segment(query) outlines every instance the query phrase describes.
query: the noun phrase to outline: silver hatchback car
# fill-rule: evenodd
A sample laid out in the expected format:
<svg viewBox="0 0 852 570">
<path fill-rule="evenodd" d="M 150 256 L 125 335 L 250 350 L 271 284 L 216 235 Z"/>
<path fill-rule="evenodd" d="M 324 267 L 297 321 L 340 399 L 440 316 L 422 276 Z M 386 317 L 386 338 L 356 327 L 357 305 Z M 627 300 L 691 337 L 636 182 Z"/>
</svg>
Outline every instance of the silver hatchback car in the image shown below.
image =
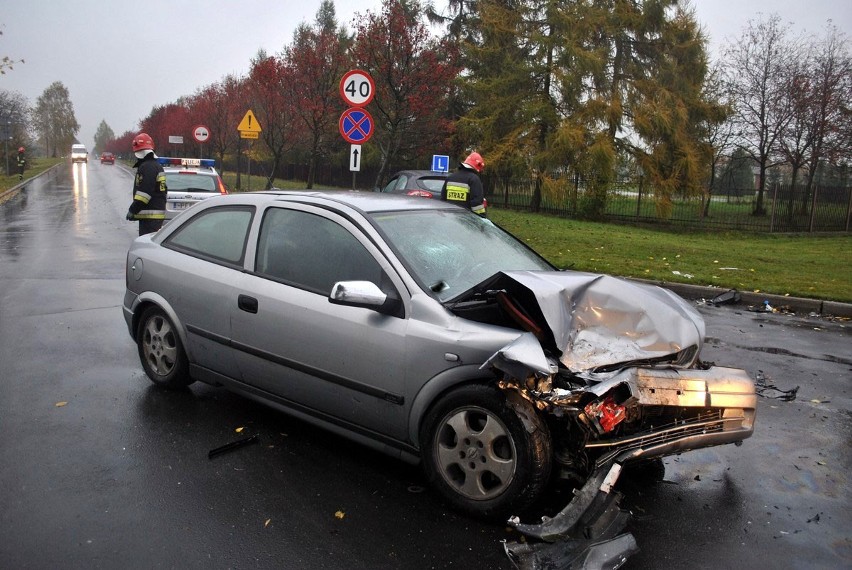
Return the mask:
<svg viewBox="0 0 852 570">
<path fill-rule="evenodd" d="M 752 434 L 756 402 L 754 383 L 743 370 L 705 365 L 699 359 L 705 329 L 700 315 L 685 301 L 668 291 L 607 276 L 557 270 L 528 247 L 490 221 L 446 202 L 375 193 L 345 192 L 273 191 L 212 197 L 199 203 L 156 233 L 137 238 L 128 250 L 123 314 L 148 377 L 165 388 L 182 388 L 196 380 L 230 389 L 376 449 L 422 465 L 429 483 L 452 506 L 475 517 L 500 518 L 523 511 L 541 496 L 550 480 L 581 484 L 605 466 L 639 463 L 691 449 L 740 442 Z"/>
</svg>

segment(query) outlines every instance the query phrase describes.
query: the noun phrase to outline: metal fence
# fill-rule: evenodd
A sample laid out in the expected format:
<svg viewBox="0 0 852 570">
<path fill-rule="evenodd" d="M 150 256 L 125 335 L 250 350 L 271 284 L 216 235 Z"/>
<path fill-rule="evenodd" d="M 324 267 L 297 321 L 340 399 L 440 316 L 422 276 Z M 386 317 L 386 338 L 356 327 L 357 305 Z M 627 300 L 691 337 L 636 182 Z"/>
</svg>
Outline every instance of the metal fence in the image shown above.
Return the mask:
<svg viewBox="0 0 852 570">
<path fill-rule="evenodd" d="M 763 211 L 756 214 L 757 194 L 755 190 L 737 191 L 724 195 L 689 197 L 674 197 L 670 208 L 660 208 L 653 189 L 640 179 L 618 181 L 607 190 L 602 218 L 607 221 L 656 225 L 686 229 L 717 229 L 760 232 L 849 232 L 852 225 L 852 188 L 816 186 L 808 193 L 805 187 L 774 184 L 765 189 L 762 203 Z M 584 205 L 591 197 L 579 180 L 550 180 L 541 185 L 539 212 L 568 217 L 584 217 Z M 486 198 L 491 206 L 533 211 L 534 180 L 503 179 L 485 176 Z"/>
<path fill-rule="evenodd" d="M 756 214 L 757 194 L 755 190 L 730 190 L 725 194 L 691 197 L 675 196 L 669 210 L 660 209 L 652 186 L 640 177 L 619 180 L 608 189 L 602 216 L 604 221 L 655 225 L 683 229 L 789 233 L 796 232 L 849 232 L 852 227 L 852 188 L 816 185 L 810 193 L 805 187 L 779 184 L 768 184 L 762 200 L 763 212 Z M 573 218 L 586 218 L 584 206 L 591 196 L 580 179 L 567 177 L 548 180 L 541 185 L 541 197 L 538 212 Z M 531 212 L 536 182 L 532 179 L 504 178 L 486 173 L 482 176 L 489 205 Z M 373 191 L 378 169 L 367 167 L 353 176 L 346 164 L 323 163 L 315 171 L 315 184 Z M 287 163 L 278 168 L 277 176 L 286 180 L 307 180 L 307 165 Z M 252 164 L 252 175 L 267 176 L 270 168 L 261 162 Z M 392 167 L 386 173 L 386 177 L 403 168 Z"/>
</svg>

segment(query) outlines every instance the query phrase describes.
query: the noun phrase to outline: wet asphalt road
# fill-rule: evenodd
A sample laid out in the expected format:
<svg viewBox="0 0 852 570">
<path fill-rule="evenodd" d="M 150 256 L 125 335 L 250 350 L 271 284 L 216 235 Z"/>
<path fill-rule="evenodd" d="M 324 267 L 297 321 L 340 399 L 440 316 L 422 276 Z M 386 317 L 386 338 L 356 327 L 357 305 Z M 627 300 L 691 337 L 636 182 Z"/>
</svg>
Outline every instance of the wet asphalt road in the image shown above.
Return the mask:
<svg viewBox="0 0 852 570">
<path fill-rule="evenodd" d="M 419 471 L 226 392 L 197 384 L 184 393 L 162 393 L 147 382 L 121 315 L 125 251 L 137 229 L 123 217 L 130 200 L 131 174 L 119 166 L 92 164 L 65 167 L 29 183 L 27 189 L 0 205 L 0 568 L 327 568 L 331 569 L 422 568 L 510 569 L 499 541 L 518 537 L 501 525 L 487 525 L 449 512 L 424 489 Z M 624 568 L 852 568 L 852 519 L 849 486 L 852 446 L 852 324 L 797 317 L 755 314 L 729 307 L 701 309 L 708 326 L 704 360 L 744 368 L 785 390 L 800 385 L 796 402 L 760 398 L 755 436 L 739 447 L 726 446 L 666 459 L 666 481 L 647 488 L 622 479 L 623 505 L 634 513 L 630 525 L 641 550 Z M 258 443 L 209 460 L 208 450 L 255 433 Z"/>
</svg>

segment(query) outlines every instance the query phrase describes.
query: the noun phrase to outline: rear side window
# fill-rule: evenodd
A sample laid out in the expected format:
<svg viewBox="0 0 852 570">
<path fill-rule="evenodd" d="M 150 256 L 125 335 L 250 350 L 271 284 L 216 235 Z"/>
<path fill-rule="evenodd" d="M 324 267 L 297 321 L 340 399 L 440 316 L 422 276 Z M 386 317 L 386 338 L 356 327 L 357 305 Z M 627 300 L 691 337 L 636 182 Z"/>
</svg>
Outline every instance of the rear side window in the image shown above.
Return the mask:
<svg viewBox="0 0 852 570">
<path fill-rule="evenodd" d="M 434 192 L 440 192 L 442 189 L 445 179 L 446 178 L 421 178 L 417 180 L 419 186 L 427 190 Z"/>
<path fill-rule="evenodd" d="M 188 221 L 165 241 L 163 245 L 189 254 L 209 258 L 215 261 L 222 261 L 237 265 L 243 262 L 247 237 L 253 214 L 253 207 L 222 207 L 207 210 Z"/>
<path fill-rule="evenodd" d="M 325 295 L 329 294 L 334 283 L 339 281 L 366 280 L 381 286 L 383 271 L 378 263 L 361 243 L 344 227 L 327 218 L 306 212 L 277 208 L 268 209 L 264 217 L 258 241 L 256 272 L 295 286 Z"/>
<path fill-rule="evenodd" d="M 408 179 L 408 177 L 404 174 L 390 180 L 383 190 L 385 193 L 404 190 Z"/>
<path fill-rule="evenodd" d="M 216 185 L 215 177 L 193 172 L 179 172 L 177 173 L 166 173 L 166 184 L 169 191 L 186 192 L 218 192 Z"/>
</svg>

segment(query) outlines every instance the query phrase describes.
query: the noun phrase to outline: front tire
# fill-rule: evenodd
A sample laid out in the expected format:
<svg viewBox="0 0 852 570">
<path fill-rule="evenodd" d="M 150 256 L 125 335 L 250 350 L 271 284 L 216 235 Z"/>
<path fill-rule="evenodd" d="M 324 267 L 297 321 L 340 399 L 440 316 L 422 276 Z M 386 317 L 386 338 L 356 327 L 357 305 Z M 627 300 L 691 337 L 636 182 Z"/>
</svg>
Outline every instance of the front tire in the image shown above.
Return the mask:
<svg viewBox="0 0 852 570">
<path fill-rule="evenodd" d="M 175 326 L 159 307 L 150 307 L 143 312 L 140 319 L 137 334 L 138 353 L 144 370 L 153 383 L 159 386 L 170 389 L 178 389 L 186 387 L 193 382 L 188 373 L 188 360 Z"/>
<path fill-rule="evenodd" d="M 521 398 L 507 400 L 506 395 L 495 387 L 480 385 L 468 385 L 450 392 L 429 410 L 421 427 L 421 440 L 423 466 L 428 482 L 451 506 L 466 514 L 491 520 L 505 520 L 507 516 L 519 514 L 536 501 L 545 487 L 550 475 L 552 460 L 551 438 L 546 425 L 531 404 Z"/>
</svg>

